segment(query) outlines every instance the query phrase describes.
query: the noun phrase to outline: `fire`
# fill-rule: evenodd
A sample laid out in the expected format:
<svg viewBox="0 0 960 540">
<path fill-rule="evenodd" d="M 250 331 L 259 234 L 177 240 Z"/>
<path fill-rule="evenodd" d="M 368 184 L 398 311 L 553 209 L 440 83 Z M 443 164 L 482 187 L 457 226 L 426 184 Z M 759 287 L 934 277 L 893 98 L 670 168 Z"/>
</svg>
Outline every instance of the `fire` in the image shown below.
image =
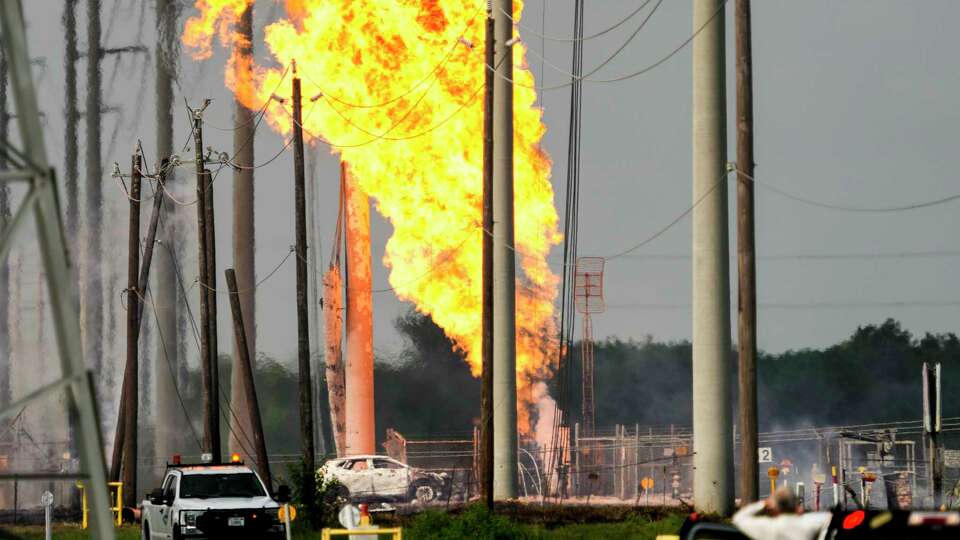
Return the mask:
<svg viewBox="0 0 960 540">
<path fill-rule="evenodd" d="M 382 261 L 390 270 L 389 281 L 398 296 L 432 317 L 465 355 L 475 377 L 481 373 L 481 230 L 484 0 L 388 0 L 372 2 L 345 0 L 286 0 L 286 17 L 265 28 L 265 44 L 279 67 L 256 66 L 252 81 L 234 75 L 239 58 L 232 58 L 225 75 L 226 85 L 253 111 L 266 107 L 267 122 L 281 134 L 289 136 L 292 126 L 289 100 L 270 99 L 290 96 L 289 70 L 295 60 L 304 95 L 304 128 L 312 143 L 327 143 L 349 165 L 352 177 L 394 227 Z M 557 350 L 554 310 L 558 279 L 545 262 L 548 251 L 561 240 L 550 178 L 551 161 L 538 145 L 545 132 L 522 42 L 513 47 L 515 90 L 515 186 L 516 246 L 522 275 L 517 278 L 517 365 L 521 431 L 531 432 L 529 413 L 534 399 L 532 384 L 543 377 Z M 209 57 L 215 34 L 224 47 L 235 47 L 239 38 L 230 30 L 251 0 L 197 0 L 198 15 L 188 19 L 182 39 L 198 60 Z M 515 19 L 522 15 L 522 2 L 515 0 Z"/>
</svg>

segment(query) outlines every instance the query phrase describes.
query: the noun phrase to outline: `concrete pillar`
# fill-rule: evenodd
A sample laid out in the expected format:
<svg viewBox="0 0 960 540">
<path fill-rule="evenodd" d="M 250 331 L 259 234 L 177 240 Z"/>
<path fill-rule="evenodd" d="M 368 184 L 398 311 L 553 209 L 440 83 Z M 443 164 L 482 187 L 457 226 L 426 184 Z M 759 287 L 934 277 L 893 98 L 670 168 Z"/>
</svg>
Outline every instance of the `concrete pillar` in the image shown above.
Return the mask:
<svg viewBox="0 0 960 540">
<path fill-rule="evenodd" d="M 181 365 L 178 342 L 178 287 L 174 258 L 178 236 L 177 219 L 177 205 L 167 197 L 162 208 L 161 225 L 157 234 L 156 256 L 153 261 L 155 268 L 153 272 L 152 301 L 157 311 L 158 334 L 156 360 L 153 365 L 155 386 L 155 429 L 154 438 L 158 460 L 170 460 L 173 453 L 187 453 L 182 423 L 187 419 L 181 409 L 176 390 Z M 156 154 L 161 160 L 173 154 L 173 82 L 175 75 L 171 61 L 163 52 L 172 49 L 176 34 L 172 0 L 157 0 L 156 5 L 156 27 L 163 30 L 156 44 Z M 175 168 L 168 171 L 165 181 L 171 190 L 177 181 Z M 162 481 L 163 470 L 159 470 L 147 480 L 150 484 Z M 199 449 L 189 448 L 192 453 Z"/>
<path fill-rule="evenodd" d="M 233 254 L 245 334 L 248 342 L 245 346 L 234 339 L 233 369 L 231 375 L 231 402 L 234 413 L 229 416 L 231 427 L 228 441 L 230 453 L 239 452 L 247 462 L 255 462 L 254 433 L 240 363 L 240 348 L 246 346 L 250 353 L 250 358 L 254 371 L 256 366 L 257 352 L 255 295 L 256 290 L 255 255 L 255 214 L 254 151 L 255 113 L 235 98 L 235 110 L 234 121 L 237 127 L 233 133 L 234 161 L 243 167 L 233 170 Z M 252 78 L 253 46 L 253 7 L 252 2 L 240 16 L 236 29 L 237 35 L 241 36 L 234 45 L 235 78 L 242 85 L 247 85 Z"/>
<path fill-rule="evenodd" d="M 346 183 L 346 239 L 347 273 L 346 340 L 347 355 L 346 370 L 346 455 L 375 453 L 375 428 L 372 327 L 372 290 L 369 201 L 367 195 L 360 190 L 353 179 L 347 174 Z"/>
<path fill-rule="evenodd" d="M 726 163 L 724 69 L 724 17 L 722 0 L 693 0 L 693 27 L 695 31 L 713 19 L 693 41 L 693 200 L 696 205 L 693 211 L 693 361 L 694 505 L 699 511 L 729 515 L 733 507 L 733 462 L 731 393 L 729 283 Z"/>
<path fill-rule="evenodd" d="M 513 36 L 513 25 L 508 14 L 512 14 L 512 0 L 494 0 L 496 77 L 494 81 L 493 131 L 494 142 L 493 169 L 493 274 L 494 297 L 493 348 L 494 468 L 494 496 L 496 500 L 517 498 L 517 442 L 516 345 L 515 280 L 514 219 L 513 116 L 513 84 L 508 80 L 513 78 L 511 47 L 507 44 Z"/>
</svg>

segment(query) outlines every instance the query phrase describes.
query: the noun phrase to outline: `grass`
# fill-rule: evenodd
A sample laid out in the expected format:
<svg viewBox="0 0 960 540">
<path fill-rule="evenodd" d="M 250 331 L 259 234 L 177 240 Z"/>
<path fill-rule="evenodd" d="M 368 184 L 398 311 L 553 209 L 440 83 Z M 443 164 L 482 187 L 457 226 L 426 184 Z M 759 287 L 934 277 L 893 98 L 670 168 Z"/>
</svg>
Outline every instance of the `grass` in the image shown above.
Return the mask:
<svg viewBox="0 0 960 540">
<path fill-rule="evenodd" d="M 464 538 L 499 540 L 572 540 L 594 538 L 654 540 L 658 534 L 677 533 L 685 516 L 678 514 L 656 513 L 642 514 L 627 512 L 612 512 L 589 515 L 556 509 L 546 514 L 520 516 L 516 510 L 501 509 L 499 514 L 489 514 L 482 506 L 472 505 L 458 512 L 426 511 L 403 520 L 404 538 L 416 540 L 457 540 Z M 19 526 L 15 527 L 0 527 L 0 538 L 20 538 L 24 540 L 42 540 L 43 526 Z M 93 536 L 76 525 L 62 524 L 55 526 L 53 536 L 54 540 L 87 540 Z M 117 530 L 117 540 L 138 540 L 140 536 L 139 526 L 125 526 Z M 320 533 L 299 528 L 294 525 L 292 537 L 298 540 L 319 539 Z"/>
</svg>

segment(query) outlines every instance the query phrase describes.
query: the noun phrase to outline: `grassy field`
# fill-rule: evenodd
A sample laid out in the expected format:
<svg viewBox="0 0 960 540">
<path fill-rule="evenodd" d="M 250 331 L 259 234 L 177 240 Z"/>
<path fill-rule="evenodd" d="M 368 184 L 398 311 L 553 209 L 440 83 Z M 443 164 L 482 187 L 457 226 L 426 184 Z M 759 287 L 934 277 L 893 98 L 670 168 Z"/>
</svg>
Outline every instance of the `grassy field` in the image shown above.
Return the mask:
<svg viewBox="0 0 960 540">
<path fill-rule="evenodd" d="M 404 538 L 419 540 L 458 540 L 464 538 L 488 539 L 557 540 L 571 540 L 592 538 L 654 540 L 658 534 L 675 533 L 683 522 L 683 516 L 675 514 L 654 514 L 650 515 L 630 514 L 607 516 L 614 519 L 603 522 L 566 522 L 562 520 L 525 517 L 523 522 L 501 514 L 491 515 L 478 506 L 472 506 L 460 512 L 427 511 L 404 520 Z M 44 528 L 36 526 L 0 527 L 0 540 L 8 538 L 18 538 L 26 540 L 42 540 Z M 54 530 L 53 538 L 59 540 L 86 540 L 92 538 L 89 533 L 73 525 L 58 525 Z M 118 530 L 117 540 L 134 540 L 140 538 L 139 527 L 126 526 Z M 319 539 L 319 532 L 299 530 L 295 527 L 293 537 L 298 540 Z"/>
</svg>

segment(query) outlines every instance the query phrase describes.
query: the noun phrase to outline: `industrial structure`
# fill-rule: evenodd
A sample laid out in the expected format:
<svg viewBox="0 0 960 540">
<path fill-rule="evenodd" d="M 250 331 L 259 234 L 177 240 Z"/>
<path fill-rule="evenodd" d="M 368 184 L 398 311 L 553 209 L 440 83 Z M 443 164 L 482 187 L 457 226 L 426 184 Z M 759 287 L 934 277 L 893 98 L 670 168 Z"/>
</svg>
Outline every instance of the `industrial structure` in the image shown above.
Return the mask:
<svg viewBox="0 0 960 540">
<path fill-rule="evenodd" d="M 534 127 L 520 125 L 518 109 L 534 110 L 538 86 L 528 67 L 515 62 L 519 26 L 513 0 L 487 2 L 484 51 L 461 34 L 441 64 L 412 87 L 450 92 L 460 109 L 436 124 L 400 108 L 415 91 L 386 93 L 391 98 L 325 91 L 328 80 L 312 81 L 309 63 L 272 49 L 281 68 L 256 65 L 254 0 L 180 25 L 180 2 L 156 0 L 156 161 L 150 162 L 139 140 L 128 161 L 103 174 L 101 58 L 108 53 L 143 53 L 143 47 L 103 47 L 100 0 L 87 1 L 87 52 L 78 48 L 76 0 L 65 3 L 66 71 L 65 222 L 54 172 L 47 158 L 26 42 L 21 0 L 0 6 L 3 47 L 0 62 L 0 308 L 0 416 L 14 418 L 0 436 L 0 478 L 13 481 L 13 509 L 19 512 L 21 484 L 35 482 L 83 482 L 97 538 L 112 539 L 107 482 L 122 483 L 131 509 L 171 455 L 184 454 L 217 464 L 234 451 L 253 463 L 271 493 L 282 464 L 299 463 L 311 473 L 330 456 L 385 455 L 449 480 L 446 500 L 527 501 L 679 506 L 691 502 L 698 512 L 731 515 L 738 489 L 742 501 L 767 495 L 779 485 L 803 486 L 806 507 L 942 505 L 950 485 L 960 485 L 960 454 L 947 449 L 944 440 L 960 432 L 960 418 L 942 417 L 939 362 L 930 361 L 921 371 L 924 413 L 922 420 L 758 431 L 752 79 L 749 0 L 737 0 L 738 161 L 728 161 L 724 0 L 694 0 L 689 44 L 692 51 L 692 199 L 686 214 L 692 216 L 692 426 L 615 424 L 600 412 L 593 318 L 607 309 L 604 287 L 606 264 L 654 239 L 610 257 L 581 257 L 578 250 L 581 100 L 583 75 L 584 1 L 576 0 L 571 82 L 571 100 L 565 215 L 559 233 L 548 156 L 529 141 L 544 136 L 538 110 Z M 377 420 L 373 301 L 377 292 L 391 292 L 430 320 L 483 383 L 474 424 L 448 437 L 404 433 Z M 283 419 L 296 426 L 298 454 L 271 453 L 258 393 L 258 289 L 290 260 L 296 300 L 285 305 L 284 317 L 296 320 L 289 371 L 296 377 L 296 404 Z M 407 212 L 391 215 L 375 185 L 378 177 L 403 182 L 394 169 L 358 159 L 367 144 L 416 140 L 468 110 L 475 129 L 481 119 L 483 133 L 461 134 L 468 142 L 443 187 L 412 185 L 397 196 Z M 11 274 L 11 242 L 33 214 L 44 283 L 36 316 L 37 371 L 49 371 L 42 348 L 48 307 L 61 363 L 58 379 L 34 389 L 13 388 L 15 365 L 11 342 L 24 343 L 22 322 L 7 320 L 27 285 Z M 207 49 L 217 36 L 228 52 L 226 86 L 233 94 L 233 125 L 219 128 L 209 118 L 213 99 L 186 103 L 186 115 L 176 115 L 179 45 L 193 25 L 206 25 Z M 421 258 L 414 282 L 440 283 L 427 293 L 390 278 L 390 288 L 374 288 L 376 208 L 396 229 L 405 217 L 426 229 L 442 220 L 415 211 L 450 192 L 461 199 L 436 204 L 454 215 L 434 236 L 408 235 L 408 259 Z M 293 169 L 269 186 L 290 195 L 290 212 L 279 212 L 294 243 L 272 271 L 257 273 L 255 172 L 289 150 Z M 111 286 L 103 191 L 104 176 L 116 183 L 126 209 L 126 285 Z M 734 402 L 731 326 L 728 182 L 737 173 L 739 403 Z M 63 440 L 50 441 L 36 462 L 25 458 L 39 447 L 26 420 L 25 405 L 64 390 L 67 417 L 55 419 Z M 259 165 L 253 157 L 258 126 L 267 125 L 285 137 L 279 152 Z M 310 123 L 315 105 L 348 134 L 364 133 L 372 139 L 336 140 Z M 339 174 L 307 165 L 311 145 L 338 154 Z M 218 216 L 231 216 L 230 264 L 217 254 Z M 77 63 L 87 61 L 86 112 L 78 110 Z M 126 322 L 110 324 L 104 297 L 121 297 Z M 231 133 L 232 152 L 221 152 L 210 144 L 209 128 Z M 128 339 L 121 361 L 105 345 L 122 326 Z M 85 174 L 79 173 L 79 119 L 86 120 Z M 460 245 L 428 245 L 454 233 L 450 223 L 466 228 Z M 563 242 L 560 277 L 553 273 L 546 253 Z M 339 184 L 335 204 L 322 204 L 319 186 Z M 186 146 L 174 138 L 175 118 L 186 116 Z M 328 255 L 321 249 L 326 231 L 321 224 L 336 224 Z M 412 264 L 388 249 L 383 266 Z M 438 322 L 446 307 L 461 319 L 446 326 Z M 521 207 L 535 192 L 547 202 L 533 209 Z M 356 127 L 365 113 L 375 118 L 376 130 Z M 122 386 L 98 384 L 113 377 L 123 363 Z M 9 185 L 25 186 L 15 211 Z M 442 79 L 448 71 L 459 74 L 477 68 L 461 81 Z M 9 490 L 0 488 L 0 510 L 11 504 Z M 313 474 L 305 475 L 304 493 L 313 498 Z M 407 135 L 391 131 L 406 121 L 416 124 Z M 233 343 L 230 361 L 222 357 L 224 337 Z M 229 190 L 233 204 L 225 211 L 219 198 Z M 17 107 L 8 112 L 6 78 Z M 528 185 L 532 176 L 547 184 L 539 192 Z M 116 429 L 109 445 L 100 438 L 103 429 Z M 463 103 L 464 88 L 474 83 L 476 92 Z M 533 313 L 543 316 L 540 328 L 528 324 Z M 20 138 L 7 131 L 14 116 Z M 540 238 L 539 251 L 523 234 Z M 441 283 L 440 273 L 463 278 Z M 451 300 L 427 302 L 428 293 Z"/>
</svg>

